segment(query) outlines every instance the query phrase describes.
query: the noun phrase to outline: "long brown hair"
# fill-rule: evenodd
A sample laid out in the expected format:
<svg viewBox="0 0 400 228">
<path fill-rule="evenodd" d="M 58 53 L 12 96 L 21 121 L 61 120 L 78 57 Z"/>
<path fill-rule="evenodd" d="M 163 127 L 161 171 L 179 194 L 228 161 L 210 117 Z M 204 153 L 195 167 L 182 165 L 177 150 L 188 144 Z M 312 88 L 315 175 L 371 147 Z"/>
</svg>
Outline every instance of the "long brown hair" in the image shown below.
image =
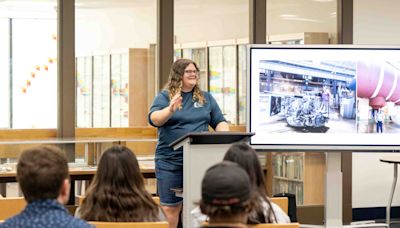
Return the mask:
<svg viewBox="0 0 400 228">
<path fill-rule="evenodd" d="M 166 84 L 164 89 L 166 89 L 169 93 L 169 99 L 171 100 L 175 95 L 176 94 L 181 92 L 182 84 L 182 78 L 184 74 L 185 70 L 188 65 L 193 64 L 198 72 L 200 70 L 199 69 L 197 65 L 194 61 L 187 59 L 177 59 L 173 64 L 170 71 L 168 83 Z M 197 82 L 193 90 L 193 101 L 196 101 L 200 103 L 200 104 L 204 104 L 205 100 L 204 96 L 198 84 L 200 80 L 197 80 Z"/>
<path fill-rule="evenodd" d="M 263 174 L 262 170 L 257 154 L 254 149 L 247 144 L 243 142 L 239 142 L 234 144 L 229 148 L 224 157 L 223 160 L 231 161 L 236 163 L 244 169 L 248 174 L 254 190 L 255 190 L 253 195 L 254 197 L 255 205 L 254 209 L 257 215 L 256 221 L 248 221 L 251 223 L 272 223 L 277 220 L 270 201 L 267 196 L 266 185 Z M 260 198 L 264 200 L 268 204 L 270 208 L 267 213 L 267 217 L 264 216 L 262 202 Z"/>
<path fill-rule="evenodd" d="M 137 159 L 133 152 L 129 148 L 122 146 L 113 146 L 105 151 L 101 157 L 96 174 L 91 184 L 88 189 L 87 193 L 80 210 L 82 219 L 89 221 L 128 222 L 143 222 L 158 221 L 159 209 L 149 193 L 145 189 L 143 178 L 141 174 Z"/>
</svg>

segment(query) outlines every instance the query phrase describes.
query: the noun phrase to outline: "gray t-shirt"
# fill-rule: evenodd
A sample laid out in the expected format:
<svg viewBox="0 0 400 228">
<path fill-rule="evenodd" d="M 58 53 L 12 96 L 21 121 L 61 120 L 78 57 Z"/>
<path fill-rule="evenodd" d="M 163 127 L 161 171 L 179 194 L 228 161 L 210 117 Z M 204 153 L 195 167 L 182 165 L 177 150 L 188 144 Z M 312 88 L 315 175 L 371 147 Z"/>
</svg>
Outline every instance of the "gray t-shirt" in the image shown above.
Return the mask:
<svg viewBox="0 0 400 228">
<path fill-rule="evenodd" d="M 154 111 L 162 110 L 169 105 L 170 100 L 167 91 L 164 90 L 155 97 L 148 116 L 148 120 L 151 125 L 158 128 L 158 142 L 156 150 L 156 161 L 161 160 L 173 165 L 178 165 L 182 166 L 183 156 L 182 150 L 177 150 L 175 151 L 168 145 L 182 136 L 190 132 L 201 132 L 208 131 L 209 124 L 214 130 L 220 122 L 226 121 L 215 99 L 207 92 L 203 92 L 206 101 L 201 106 L 197 101 L 193 101 L 193 92 L 181 92 L 182 100 L 182 109 L 178 109 L 165 124 L 159 127 L 152 123 L 150 116 Z"/>
</svg>

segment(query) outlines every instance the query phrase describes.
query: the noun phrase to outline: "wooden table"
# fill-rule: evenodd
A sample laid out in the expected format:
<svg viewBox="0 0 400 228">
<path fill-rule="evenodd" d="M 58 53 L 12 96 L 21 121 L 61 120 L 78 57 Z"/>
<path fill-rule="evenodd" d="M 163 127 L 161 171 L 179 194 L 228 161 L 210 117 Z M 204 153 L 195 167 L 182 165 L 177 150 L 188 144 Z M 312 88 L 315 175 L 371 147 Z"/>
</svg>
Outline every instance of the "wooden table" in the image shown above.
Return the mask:
<svg viewBox="0 0 400 228">
<path fill-rule="evenodd" d="M 394 166 L 394 175 L 391 188 L 389 200 L 386 209 L 386 223 L 390 228 L 390 223 L 391 215 L 390 217 L 391 211 L 391 206 L 393 199 L 394 194 L 396 186 L 398 174 L 398 164 L 400 164 L 400 157 L 398 156 L 391 156 L 393 157 L 389 157 L 381 158 L 380 161 L 383 162 L 391 164 L 395 165 Z"/>
<path fill-rule="evenodd" d="M 71 182 L 70 199 L 67 205 L 73 205 L 75 202 L 75 181 L 86 180 L 91 180 L 96 173 L 98 167 L 69 167 L 69 173 Z M 140 162 L 139 160 L 140 168 L 141 172 L 144 178 L 155 178 L 155 173 L 154 162 Z M 13 171 L 5 172 L 0 173 L 0 183 L 17 182 L 16 177 L 16 172 L 14 169 Z M 0 189 L 0 190 L 5 191 L 5 189 Z"/>
</svg>

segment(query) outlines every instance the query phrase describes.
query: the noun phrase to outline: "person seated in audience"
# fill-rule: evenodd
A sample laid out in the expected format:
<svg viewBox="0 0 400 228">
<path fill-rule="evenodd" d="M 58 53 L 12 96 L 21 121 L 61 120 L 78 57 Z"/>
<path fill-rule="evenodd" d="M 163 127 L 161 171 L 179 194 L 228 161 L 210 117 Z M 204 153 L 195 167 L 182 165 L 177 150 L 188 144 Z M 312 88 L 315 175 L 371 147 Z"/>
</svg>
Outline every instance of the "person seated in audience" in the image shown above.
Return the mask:
<svg viewBox="0 0 400 228">
<path fill-rule="evenodd" d="M 19 227 L 29 228 L 30 227 L 56 228 L 72 227 L 80 228 L 93 227 L 84 221 L 73 217 L 69 213 L 63 205 L 68 201 L 69 197 L 70 187 L 67 158 L 57 147 L 42 146 L 26 150 L 20 156 L 17 166 L 17 180 L 22 191 L 25 199 L 28 203 L 25 209 L 19 214 L 6 220 L 0 227 L 4 228 Z"/>
<path fill-rule="evenodd" d="M 199 207 L 202 213 L 209 217 L 208 224 L 204 224 L 200 227 L 215 227 L 238 228 L 242 228 L 247 227 L 248 214 L 253 210 L 254 202 L 252 199 L 252 186 L 248 175 L 245 170 L 235 163 L 227 161 L 223 161 L 212 166 L 207 170 L 202 180 L 201 187 L 201 199 L 199 203 Z"/>
<path fill-rule="evenodd" d="M 254 149 L 244 142 L 234 144 L 229 148 L 222 160 L 235 162 L 247 172 L 254 190 L 253 198 L 255 206 L 249 217 L 248 224 L 268 223 L 290 223 L 290 218 L 279 206 L 271 202 L 268 197 L 266 191 L 266 186 L 262 168 L 257 155 Z M 206 221 L 207 217 L 201 214 L 198 208 L 196 208 L 191 212 L 195 219 L 195 225 L 201 224 L 202 222 Z"/>
<path fill-rule="evenodd" d="M 130 149 L 124 146 L 113 146 L 105 151 L 102 155 L 99 162 L 97 171 L 83 201 L 82 205 L 76 215 L 81 218 L 90 221 L 121 222 L 151 222 L 165 220 L 164 214 L 159 207 L 153 200 L 151 194 L 149 194 L 145 188 L 144 182 L 136 156 Z"/>
</svg>

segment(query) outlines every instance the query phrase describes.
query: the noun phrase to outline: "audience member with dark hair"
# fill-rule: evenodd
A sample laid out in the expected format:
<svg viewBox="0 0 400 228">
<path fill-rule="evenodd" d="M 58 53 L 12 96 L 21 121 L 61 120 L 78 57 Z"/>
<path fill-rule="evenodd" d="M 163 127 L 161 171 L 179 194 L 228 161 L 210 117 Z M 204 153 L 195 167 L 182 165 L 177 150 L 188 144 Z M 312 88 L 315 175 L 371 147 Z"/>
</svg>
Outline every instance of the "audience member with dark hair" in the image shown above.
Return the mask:
<svg viewBox="0 0 400 228">
<path fill-rule="evenodd" d="M 249 224 L 268 223 L 290 223 L 290 219 L 286 213 L 277 205 L 271 202 L 267 196 L 265 180 L 257 154 L 252 147 L 242 141 L 241 143 L 236 143 L 231 146 L 226 153 L 223 160 L 235 162 L 245 170 L 248 174 L 253 188 L 254 194 L 253 193 L 254 208 L 250 214 L 248 222 Z M 198 225 L 205 221 L 207 217 L 201 214 L 198 209 L 195 208 L 192 212 L 192 214 L 195 218 L 195 224 Z"/>
<path fill-rule="evenodd" d="M 290 219 L 286 213 L 277 205 L 271 202 L 267 195 L 265 179 L 261 165 L 259 161 L 258 156 L 254 149 L 244 142 L 240 142 L 232 145 L 228 150 L 223 159 L 223 160 L 235 162 L 245 170 L 248 174 L 250 178 L 254 191 L 255 202 L 255 206 L 250 216 L 249 223 L 290 223 Z"/>
<path fill-rule="evenodd" d="M 235 163 L 226 161 L 217 164 L 209 168 L 206 172 L 201 185 L 201 199 L 199 205 L 199 207 L 202 213 L 208 216 L 209 220 L 207 225 L 203 225 L 203 227 L 229 227 L 242 228 L 246 227 L 249 212 L 253 210 L 252 191 L 252 186 L 249 177 L 245 171 L 245 170 Z"/>
<path fill-rule="evenodd" d="M 23 227 L 27 228 L 32 227 L 56 228 L 72 227 L 76 228 L 87 227 L 93 227 L 85 222 L 70 215 L 63 205 L 68 201 L 69 197 L 70 187 L 67 158 L 58 148 L 46 146 L 42 146 L 24 151 L 20 156 L 17 167 L 17 180 L 28 204 L 24 210 L 19 214 L 5 221 L 0 226 L 4 228 L 9 227 Z"/>
<path fill-rule="evenodd" d="M 105 151 L 102 155 L 99 162 L 97 172 L 90 186 L 89 187 L 78 214 L 81 218 L 90 221 L 123 222 L 150 222 L 164 220 L 164 216 L 161 210 L 152 198 L 145 188 L 144 181 L 138 163 L 137 159 L 133 152 L 128 148 L 123 146 L 113 146 Z"/>
</svg>

